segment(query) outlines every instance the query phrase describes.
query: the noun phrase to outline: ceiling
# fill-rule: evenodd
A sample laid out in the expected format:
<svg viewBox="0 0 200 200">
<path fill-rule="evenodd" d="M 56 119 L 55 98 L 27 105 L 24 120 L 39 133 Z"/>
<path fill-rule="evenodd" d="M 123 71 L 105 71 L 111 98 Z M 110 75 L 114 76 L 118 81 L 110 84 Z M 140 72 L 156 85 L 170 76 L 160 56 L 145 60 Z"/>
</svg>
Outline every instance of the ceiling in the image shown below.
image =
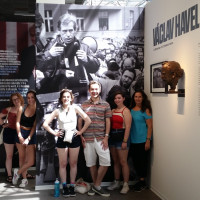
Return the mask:
<svg viewBox="0 0 200 200">
<path fill-rule="evenodd" d="M 25 21 L 34 22 L 35 18 L 34 15 L 35 17 L 36 0 L 17 0 L 17 4 L 15 0 L 0 0 L 0 21 Z M 71 3 L 89 5 L 98 6 L 102 5 L 103 6 L 139 6 L 144 7 L 150 0 L 65 0 L 65 4 Z"/>
</svg>

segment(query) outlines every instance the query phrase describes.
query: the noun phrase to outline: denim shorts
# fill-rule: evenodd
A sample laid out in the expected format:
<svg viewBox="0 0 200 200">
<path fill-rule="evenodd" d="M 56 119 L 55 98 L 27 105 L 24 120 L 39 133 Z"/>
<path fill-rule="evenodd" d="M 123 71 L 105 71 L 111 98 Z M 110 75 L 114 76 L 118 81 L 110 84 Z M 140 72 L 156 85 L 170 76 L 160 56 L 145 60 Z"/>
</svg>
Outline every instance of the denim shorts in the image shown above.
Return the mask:
<svg viewBox="0 0 200 200">
<path fill-rule="evenodd" d="M 81 142 L 80 135 L 73 137 L 72 142 L 73 143 L 65 142 L 62 140 L 65 138 L 61 138 L 59 136 L 56 144 L 57 149 L 58 148 L 76 148 L 80 146 L 81 144 Z"/>
<path fill-rule="evenodd" d="M 6 128 L 4 128 L 3 137 L 3 142 L 7 144 L 15 144 L 16 142 L 16 138 L 17 134 L 16 129 Z"/>
<path fill-rule="evenodd" d="M 25 130 L 21 128 L 21 134 L 24 139 L 28 138 L 29 134 L 30 136 L 30 131 L 32 130 Z M 36 144 L 36 133 L 34 133 L 31 139 L 28 144 L 29 145 Z M 20 143 L 19 140 L 18 135 L 16 135 L 16 143 Z"/>
<path fill-rule="evenodd" d="M 121 149 L 122 144 L 123 140 L 121 141 L 116 141 L 112 140 L 111 136 L 108 141 L 109 147 L 115 147 L 117 149 Z M 114 129 L 110 130 L 115 134 L 119 133 L 117 132 L 119 131 L 120 132 L 123 130 L 121 129 L 115 129 L 113 130 Z M 127 149 L 129 149 L 130 145 L 130 135 L 127 141 Z"/>
</svg>

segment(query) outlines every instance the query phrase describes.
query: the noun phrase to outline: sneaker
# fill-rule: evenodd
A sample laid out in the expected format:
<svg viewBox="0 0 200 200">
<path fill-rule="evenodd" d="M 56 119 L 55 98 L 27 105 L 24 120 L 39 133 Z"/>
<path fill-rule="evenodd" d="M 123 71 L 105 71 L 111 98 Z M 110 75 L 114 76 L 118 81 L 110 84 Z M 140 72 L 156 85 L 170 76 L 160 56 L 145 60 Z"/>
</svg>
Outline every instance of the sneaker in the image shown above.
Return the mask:
<svg viewBox="0 0 200 200">
<path fill-rule="evenodd" d="M 100 195 L 105 197 L 109 197 L 110 195 L 111 194 L 106 191 L 101 187 L 101 188 L 99 191 L 96 187 L 92 187 L 92 190 L 96 193 Z"/>
<path fill-rule="evenodd" d="M 94 196 L 95 194 L 96 193 L 92 190 L 92 186 L 91 188 L 88 192 L 89 197 L 90 196 Z"/>
<path fill-rule="evenodd" d="M 115 181 L 111 183 L 111 185 L 106 188 L 111 191 L 117 189 L 121 188 L 120 187 L 120 181 L 116 181 L 115 179 Z"/>
<path fill-rule="evenodd" d="M 18 172 L 18 169 L 14 169 L 14 172 L 12 181 L 13 185 L 16 185 L 20 176 L 19 176 L 17 172 Z"/>
<path fill-rule="evenodd" d="M 18 186 L 21 188 L 23 188 L 27 186 L 28 184 L 28 180 L 26 179 L 22 179 L 21 184 Z"/>
<path fill-rule="evenodd" d="M 69 188 L 69 194 L 71 197 L 75 197 L 76 195 L 75 190 L 74 192 L 74 188 L 75 187 L 71 186 Z"/>
<path fill-rule="evenodd" d="M 147 186 L 146 185 L 145 181 L 140 181 L 133 186 L 134 190 L 134 191 L 139 192 L 140 192 L 145 189 L 146 189 Z"/>
<path fill-rule="evenodd" d="M 61 194 L 65 197 L 70 197 L 70 195 L 68 187 L 67 186 L 63 188 L 63 194 Z"/>
<path fill-rule="evenodd" d="M 120 192 L 122 194 L 126 194 L 129 190 L 129 186 L 127 182 L 124 182 L 123 186 Z"/>
</svg>

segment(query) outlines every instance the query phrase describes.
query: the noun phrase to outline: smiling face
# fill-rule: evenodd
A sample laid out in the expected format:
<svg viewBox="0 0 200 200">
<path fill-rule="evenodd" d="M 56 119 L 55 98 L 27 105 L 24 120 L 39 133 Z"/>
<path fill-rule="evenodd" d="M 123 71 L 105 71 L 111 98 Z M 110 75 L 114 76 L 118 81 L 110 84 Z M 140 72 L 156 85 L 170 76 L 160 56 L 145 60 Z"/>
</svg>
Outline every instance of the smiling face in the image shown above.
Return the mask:
<svg viewBox="0 0 200 200">
<path fill-rule="evenodd" d="M 89 92 L 91 96 L 91 98 L 98 98 L 101 91 L 101 90 L 100 86 L 96 83 L 95 84 L 91 84 L 90 87 Z"/>
<path fill-rule="evenodd" d="M 12 96 L 12 101 L 15 107 L 17 107 L 21 105 L 21 102 L 18 96 L 17 95 L 13 95 L 15 96 Z"/>
<path fill-rule="evenodd" d="M 70 93 L 68 92 L 64 92 L 61 99 L 62 103 L 63 106 L 68 105 L 70 105 L 72 101 L 72 98 Z"/>
<path fill-rule="evenodd" d="M 34 105 L 36 102 L 35 95 L 31 92 L 27 94 L 27 101 L 29 105 Z"/>
<path fill-rule="evenodd" d="M 116 107 L 120 107 L 124 105 L 124 102 L 125 98 L 121 95 L 123 94 L 117 94 L 114 99 L 114 103 L 118 106 Z"/>
<path fill-rule="evenodd" d="M 143 98 L 142 93 L 140 92 L 136 92 L 134 96 L 134 98 L 135 104 L 140 106 L 142 104 Z"/>
</svg>

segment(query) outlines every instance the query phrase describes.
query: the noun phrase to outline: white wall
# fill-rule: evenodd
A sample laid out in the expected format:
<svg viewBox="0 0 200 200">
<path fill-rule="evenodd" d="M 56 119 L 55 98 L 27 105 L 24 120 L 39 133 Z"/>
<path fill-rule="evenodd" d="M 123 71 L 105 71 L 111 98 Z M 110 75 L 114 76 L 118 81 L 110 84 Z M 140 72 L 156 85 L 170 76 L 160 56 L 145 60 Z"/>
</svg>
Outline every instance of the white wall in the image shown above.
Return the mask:
<svg viewBox="0 0 200 200">
<path fill-rule="evenodd" d="M 198 20 L 200 24 L 200 0 L 154 0 L 146 6 L 145 13 L 145 91 L 149 96 L 152 103 L 153 111 L 153 142 L 151 166 L 151 179 L 150 181 L 151 189 L 163 199 L 172 200 L 200 200 L 200 118 L 199 114 L 200 94 L 200 80 L 200 69 L 200 28 L 189 32 L 155 47 L 160 47 L 173 41 L 173 44 L 167 47 L 164 47 L 158 50 L 154 50 L 153 41 L 153 30 L 157 25 L 165 22 L 175 16 L 195 5 L 198 4 Z M 177 94 L 160 94 L 150 93 L 150 65 L 159 62 L 166 60 L 179 62 L 185 73 L 185 98 L 178 98 Z"/>
</svg>

